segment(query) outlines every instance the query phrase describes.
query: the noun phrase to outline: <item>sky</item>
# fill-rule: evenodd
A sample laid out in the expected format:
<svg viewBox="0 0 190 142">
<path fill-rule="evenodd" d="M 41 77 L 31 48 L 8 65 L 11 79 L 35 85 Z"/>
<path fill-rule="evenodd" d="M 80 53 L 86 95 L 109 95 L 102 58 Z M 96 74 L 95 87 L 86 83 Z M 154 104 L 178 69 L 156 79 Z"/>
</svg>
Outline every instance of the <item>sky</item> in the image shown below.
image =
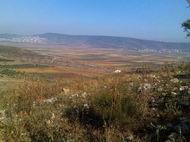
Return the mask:
<svg viewBox="0 0 190 142">
<path fill-rule="evenodd" d="M 130 37 L 162 41 L 182 42 L 190 40 L 186 38 L 186 35 L 181 27 L 182 22 L 190 18 L 190 8 L 187 8 L 188 5 L 186 0 L 0 0 L 0 33 L 34 34 L 51 32 L 55 33 L 59 33 L 79 35 L 97 35 L 120 36 Z"/>
</svg>

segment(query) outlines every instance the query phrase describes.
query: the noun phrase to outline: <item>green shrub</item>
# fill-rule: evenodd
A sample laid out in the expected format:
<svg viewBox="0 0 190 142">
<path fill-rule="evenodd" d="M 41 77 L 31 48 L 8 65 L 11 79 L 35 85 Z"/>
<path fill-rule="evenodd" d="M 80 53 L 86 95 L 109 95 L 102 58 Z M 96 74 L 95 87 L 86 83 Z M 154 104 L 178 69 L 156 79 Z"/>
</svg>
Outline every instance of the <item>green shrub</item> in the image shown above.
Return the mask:
<svg viewBox="0 0 190 142">
<path fill-rule="evenodd" d="M 73 121 L 78 121 L 82 124 L 89 125 L 92 127 L 97 128 L 103 128 L 104 125 L 108 125 L 108 126 L 115 123 L 119 124 L 121 126 L 127 124 L 132 125 L 136 125 L 137 119 L 138 119 L 145 115 L 144 109 L 145 111 L 148 102 L 142 101 L 143 100 L 143 96 L 139 96 L 136 94 L 133 95 L 129 94 L 128 88 L 128 84 L 125 82 L 119 82 L 119 84 L 112 84 L 110 87 L 110 83 L 109 81 L 108 87 L 99 87 L 99 89 L 94 90 L 94 94 L 89 95 L 86 100 L 86 101 L 77 101 L 66 109 L 65 114 L 67 117 Z"/>
<path fill-rule="evenodd" d="M 0 74 L 10 76 L 15 76 L 17 74 L 16 70 L 12 69 L 5 68 L 1 69 L 0 67 Z"/>
</svg>

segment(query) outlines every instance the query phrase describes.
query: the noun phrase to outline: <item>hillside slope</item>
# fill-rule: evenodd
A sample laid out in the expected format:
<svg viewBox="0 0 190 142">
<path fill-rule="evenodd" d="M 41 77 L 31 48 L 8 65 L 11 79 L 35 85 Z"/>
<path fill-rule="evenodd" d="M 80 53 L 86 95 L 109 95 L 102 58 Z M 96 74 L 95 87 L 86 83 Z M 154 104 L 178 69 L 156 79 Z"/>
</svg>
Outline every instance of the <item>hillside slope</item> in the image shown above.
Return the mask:
<svg viewBox="0 0 190 142">
<path fill-rule="evenodd" d="M 133 38 L 123 37 L 103 36 L 98 36 L 78 35 L 70 35 L 54 33 L 46 33 L 44 34 L 30 35 L 26 35 L 6 34 L 0 34 L 0 42 L 13 42 L 22 43 L 43 44 L 47 44 L 62 45 L 68 47 L 79 47 L 100 48 L 107 48 L 124 49 L 138 51 L 145 52 L 149 52 L 170 53 L 190 53 L 190 43 L 180 43 L 164 42 L 148 40 L 137 39 Z"/>
</svg>

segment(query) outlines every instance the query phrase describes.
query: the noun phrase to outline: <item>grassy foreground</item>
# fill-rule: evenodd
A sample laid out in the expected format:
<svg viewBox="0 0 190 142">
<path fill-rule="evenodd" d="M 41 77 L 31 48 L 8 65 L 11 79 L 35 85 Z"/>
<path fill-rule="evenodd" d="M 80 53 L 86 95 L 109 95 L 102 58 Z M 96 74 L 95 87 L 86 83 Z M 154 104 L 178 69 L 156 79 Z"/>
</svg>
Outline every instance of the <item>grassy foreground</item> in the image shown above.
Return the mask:
<svg viewBox="0 0 190 142">
<path fill-rule="evenodd" d="M 2 141 L 11 142 L 87 142 L 85 141 L 94 142 L 160 142 L 164 141 L 171 142 L 185 142 L 190 140 L 190 64 L 186 64 L 178 66 L 167 66 L 157 72 L 151 72 L 145 68 L 133 73 L 116 73 L 99 78 L 93 79 L 79 79 L 71 82 L 59 81 L 51 83 L 41 80 L 33 81 L 27 80 L 20 86 L 16 89 L 2 94 L 4 97 L 1 108 L 0 117 L 0 124 Z"/>
</svg>

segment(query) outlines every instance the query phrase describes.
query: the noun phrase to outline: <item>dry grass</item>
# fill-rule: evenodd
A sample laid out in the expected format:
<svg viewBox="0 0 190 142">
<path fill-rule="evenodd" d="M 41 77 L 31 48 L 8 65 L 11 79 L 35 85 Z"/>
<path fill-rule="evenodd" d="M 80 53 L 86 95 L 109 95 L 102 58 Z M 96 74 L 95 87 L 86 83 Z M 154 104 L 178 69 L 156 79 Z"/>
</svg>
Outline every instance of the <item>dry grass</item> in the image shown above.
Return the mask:
<svg viewBox="0 0 190 142">
<path fill-rule="evenodd" d="M 53 52 L 49 49 L 39 49 L 34 52 L 41 54 L 43 51 L 43 57 L 41 61 L 50 65 L 51 58 L 43 58 L 47 56 L 53 57 L 55 56 L 60 57 L 55 60 L 56 67 L 48 67 L 20 68 L 16 70 L 20 72 L 25 72 L 29 74 L 48 74 L 48 78 L 42 79 L 30 80 L 33 76 L 22 83 L 20 87 L 10 92 L 4 103 L 6 111 L 6 116 L 2 124 L 4 141 L 77 141 L 82 141 L 108 142 L 112 141 L 116 142 L 129 141 L 164 141 L 168 140 L 170 135 L 177 136 L 180 140 L 189 138 L 188 134 L 185 133 L 180 125 L 181 132 L 174 129 L 181 123 L 180 118 L 184 118 L 188 120 L 185 124 L 189 125 L 190 118 L 188 109 L 179 103 L 189 100 L 188 90 L 179 91 L 181 86 L 190 86 L 189 82 L 181 82 L 175 83 L 171 81 L 177 75 L 182 75 L 177 72 L 189 74 L 189 66 L 184 65 L 180 68 L 174 67 L 166 67 L 157 72 L 147 71 L 147 67 L 142 68 L 137 72 L 132 72 L 128 73 L 124 72 L 117 74 L 112 73 L 114 69 L 120 68 L 124 68 L 125 62 L 133 64 L 130 60 L 136 61 L 140 60 L 147 61 L 146 59 L 151 57 L 144 54 L 143 58 L 135 54 L 127 57 L 120 52 L 114 53 L 114 50 L 101 50 L 91 49 L 87 50 L 81 49 L 58 49 Z M 79 76 L 73 79 L 64 80 L 60 74 L 64 74 L 67 76 Z M 65 59 L 72 60 L 72 65 L 68 66 Z M 161 57 L 154 59 L 162 64 Z M 31 58 L 30 62 L 38 62 L 32 58 Z M 49 74 L 51 74 L 53 79 L 49 80 Z M 96 56 L 101 58 L 97 62 Z M 173 129 L 167 124 L 172 124 Z M 59 81 L 54 79 L 59 77 Z M 92 55 L 93 59 L 88 57 Z"/>
</svg>

